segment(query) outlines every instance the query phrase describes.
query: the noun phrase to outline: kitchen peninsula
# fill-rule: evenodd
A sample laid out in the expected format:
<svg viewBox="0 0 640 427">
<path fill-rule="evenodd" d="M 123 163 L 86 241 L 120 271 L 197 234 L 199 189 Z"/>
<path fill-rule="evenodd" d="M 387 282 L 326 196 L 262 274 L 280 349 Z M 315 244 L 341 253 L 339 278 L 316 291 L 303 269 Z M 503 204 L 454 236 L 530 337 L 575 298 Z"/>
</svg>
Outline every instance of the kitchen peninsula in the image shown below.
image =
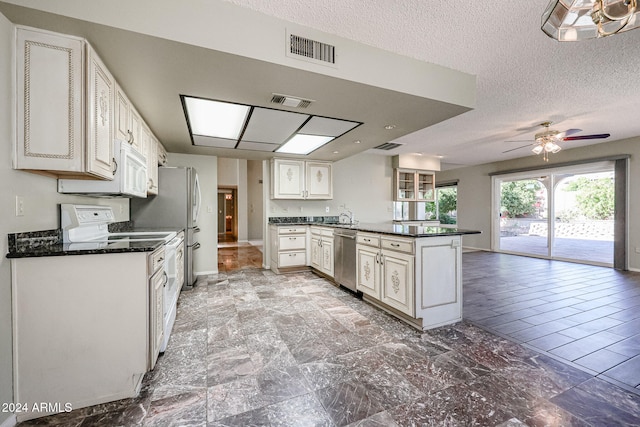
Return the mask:
<svg viewBox="0 0 640 427">
<path fill-rule="evenodd" d="M 363 224 L 351 225 L 339 224 L 336 217 L 299 218 L 270 218 L 270 240 L 271 262 L 277 265 L 282 255 L 296 254 L 299 266 L 315 266 L 312 262 L 314 245 L 310 244 L 311 229 L 320 227 L 326 231 L 345 229 L 356 230 L 356 290 L 368 302 L 386 311 L 418 329 L 425 330 L 457 322 L 462 320 L 462 278 L 461 271 L 462 235 L 479 234 L 480 231 L 438 226 L 424 226 L 393 224 Z M 291 236 L 295 237 L 297 246 L 293 249 L 284 245 L 289 243 Z M 279 272 L 278 266 L 273 264 L 272 269 Z"/>
</svg>

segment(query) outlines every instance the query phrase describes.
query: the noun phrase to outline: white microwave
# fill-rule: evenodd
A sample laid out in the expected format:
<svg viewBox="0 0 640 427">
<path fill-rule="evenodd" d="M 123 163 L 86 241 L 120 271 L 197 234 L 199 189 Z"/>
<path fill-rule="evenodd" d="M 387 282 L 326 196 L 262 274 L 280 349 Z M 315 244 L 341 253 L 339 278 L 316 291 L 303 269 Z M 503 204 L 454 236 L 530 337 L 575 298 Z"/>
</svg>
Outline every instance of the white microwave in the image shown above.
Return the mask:
<svg viewBox="0 0 640 427">
<path fill-rule="evenodd" d="M 69 194 L 83 194 L 97 196 L 114 196 L 137 197 L 146 198 L 147 194 L 147 176 L 146 161 L 144 157 L 125 141 L 115 140 L 114 145 L 114 175 L 113 180 L 90 180 L 58 179 L 58 192 Z"/>
</svg>

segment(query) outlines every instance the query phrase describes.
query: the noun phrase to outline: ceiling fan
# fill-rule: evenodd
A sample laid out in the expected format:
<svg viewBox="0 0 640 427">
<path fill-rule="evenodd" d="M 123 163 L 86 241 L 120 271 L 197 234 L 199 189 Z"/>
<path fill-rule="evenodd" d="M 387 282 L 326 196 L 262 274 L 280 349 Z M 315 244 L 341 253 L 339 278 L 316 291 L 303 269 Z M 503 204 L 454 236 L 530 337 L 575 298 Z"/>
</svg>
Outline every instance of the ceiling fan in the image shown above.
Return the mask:
<svg viewBox="0 0 640 427">
<path fill-rule="evenodd" d="M 586 135 L 580 135 L 570 136 L 580 132 L 581 132 L 581 129 L 569 129 L 562 132 L 555 130 L 549 128 L 552 122 L 546 121 L 539 124 L 544 127 L 544 130 L 535 134 L 533 143 L 504 151 L 503 154 L 533 145 L 532 152 L 537 155 L 542 153 L 544 162 L 548 162 L 549 157 L 549 153 L 558 153 L 563 148 L 557 143 L 563 141 L 570 141 L 594 139 L 602 139 L 610 137 L 610 133 Z M 519 141 L 506 141 L 509 142 L 521 142 Z"/>
</svg>

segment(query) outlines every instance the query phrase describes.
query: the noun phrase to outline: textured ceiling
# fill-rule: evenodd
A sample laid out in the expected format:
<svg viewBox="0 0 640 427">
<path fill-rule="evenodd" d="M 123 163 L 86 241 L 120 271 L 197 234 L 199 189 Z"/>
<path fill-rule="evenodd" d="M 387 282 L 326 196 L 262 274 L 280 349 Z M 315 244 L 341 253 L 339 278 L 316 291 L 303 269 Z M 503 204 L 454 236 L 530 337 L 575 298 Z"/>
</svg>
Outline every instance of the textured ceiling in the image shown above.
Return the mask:
<svg viewBox="0 0 640 427">
<path fill-rule="evenodd" d="M 507 140 L 532 140 L 542 121 L 553 121 L 552 128 L 560 130 L 575 128 L 584 130 L 580 134 L 610 133 L 611 137 L 604 142 L 640 136 L 640 121 L 633 117 L 640 108 L 640 30 L 602 39 L 573 43 L 560 43 L 547 37 L 540 29 L 540 18 L 549 0 L 517 1 L 491 0 L 460 2 L 445 0 L 287 0 L 266 2 L 261 0 L 226 0 L 232 3 L 292 22 L 396 53 L 477 75 L 477 104 L 474 110 L 397 139 L 406 144 L 397 152 L 419 152 L 444 156 L 443 162 L 453 165 L 476 164 L 530 155 L 526 148 L 506 154 L 501 152 L 522 145 Z M 565 148 L 603 142 L 593 140 L 564 142 Z"/>
</svg>

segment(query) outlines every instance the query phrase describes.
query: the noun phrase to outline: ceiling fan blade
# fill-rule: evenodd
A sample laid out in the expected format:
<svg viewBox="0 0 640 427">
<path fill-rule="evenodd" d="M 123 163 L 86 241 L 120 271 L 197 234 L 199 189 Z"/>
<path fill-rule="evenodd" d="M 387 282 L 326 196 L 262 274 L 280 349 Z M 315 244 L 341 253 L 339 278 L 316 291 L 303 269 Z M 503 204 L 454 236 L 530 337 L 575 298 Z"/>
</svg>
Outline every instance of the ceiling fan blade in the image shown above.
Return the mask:
<svg viewBox="0 0 640 427">
<path fill-rule="evenodd" d="M 611 135 L 608 133 L 604 133 L 606 134 L 597 134 L 587 135 L 571 136 L 562 138 L 563 141 L 587 140 L 592 139 L 602 139 L 607 138 Z"/>
<path fill-rule="evenodd" d="M 512 151 L 518 150 L 523 148 L 532 146 L 533 144 L 529 143 L 531 144 L 529 144 L 515 148 L 507 150 L 502 152 L 504 155 L 504 153 L 508 153 Z"/>
<path fill-rule="evenodd" d="M 578 133 L 582 131 L 581 129 L 569 129 L 556 135 L 556 138 L 561 139 L 573 134 Z"/>
<path fill-rule="evenodd" d="M 519 143 L 530 142 L 530 139 L 526 140 L 512 140 L 502 141 L 508 143 L 513 143 L 517 142 Z"/>
</svg>

